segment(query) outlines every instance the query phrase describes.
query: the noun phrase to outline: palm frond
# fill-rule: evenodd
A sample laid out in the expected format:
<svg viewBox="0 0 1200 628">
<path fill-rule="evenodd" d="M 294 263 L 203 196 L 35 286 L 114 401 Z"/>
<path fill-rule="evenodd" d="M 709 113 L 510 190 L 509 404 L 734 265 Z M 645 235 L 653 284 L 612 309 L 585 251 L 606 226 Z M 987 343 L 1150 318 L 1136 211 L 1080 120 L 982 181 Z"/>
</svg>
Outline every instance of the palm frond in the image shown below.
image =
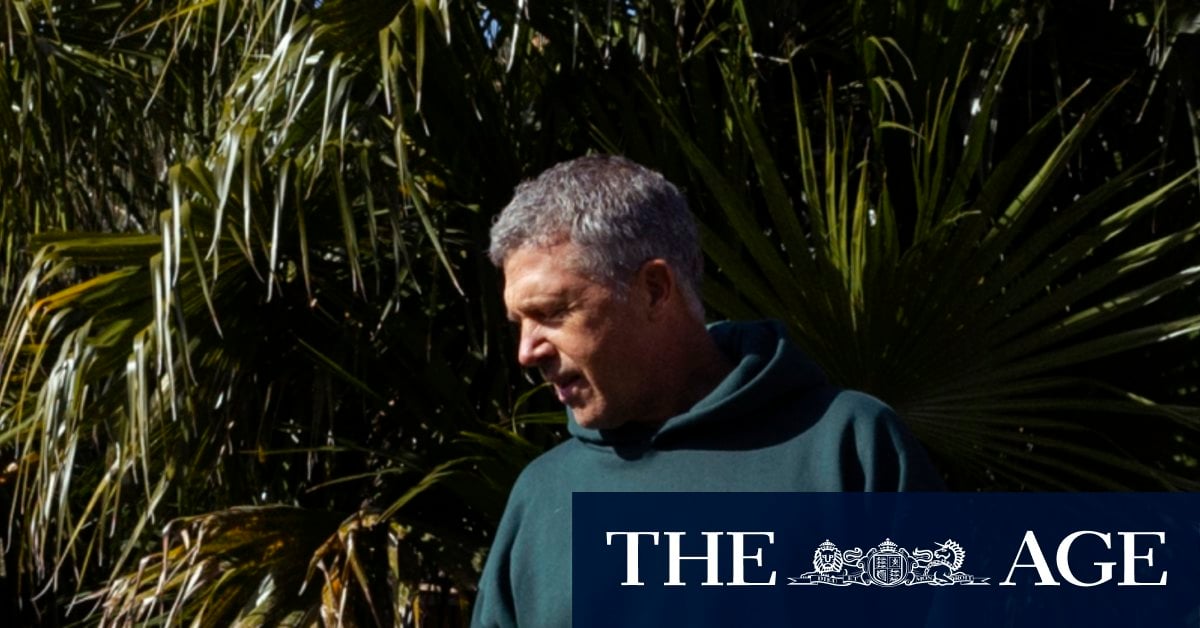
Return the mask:
<svg viewBox="0 0 1200 628">
<path fill-rule="evenodd" d="M 839 111 L 829 82 L 814 114 L 793 80 L 797 149 L 795 174 L 779 170 L 776 148 L 763 141 L 761 113 L 746 107 L 744 78 L 734 70 L 724 71 L 729 122 L 744 139 L 762 200 L 751 205 L 739 186 L 717 166 L 682 118 L 650 84 L 647 91 L 720 214 L 705 229 L 705 249 L 720 270 L 708 303 L 726 313 L 754 311 L 786 320 L 803 346 L 843 385 L 872 392 L 896 406 L 944 464 L 953 485 L 1022 488 L 1108 487 L 1194 488 L 1196 481 L 1120 444 L 1121 424 L 1089 425 L 1088 417 L 1120 411 L 1153 420 L 1162 435 L 1199 429 L 1194 410 L 1179 412 L 1098 380 L 1067 376 L 1081 365 L 1197 333 L 1200 317 L 1193 314 L 1169 315 L 1139 328 L 1120 325 L 1161 298 L 1191 288 L 1199 277 L 1194 266 L 1178 266 L 1172 254 L 1196 239 L 1200 223 L 1187 224 L 1151 238 L 1129 234 L 1195 180 L 1197 171 L 1174 171 L 1171 180 L 1156 183 L 1157 170 L 1127 169 L 1059 209 L 1058 183 L 1122 87 L 1118 85 L 1079 114 L 1071 110 L 1083 87 L 1046 114 L 991 167 L 983 161 L 1007 68 L 1022 43 L 1021 30 L 1014 30 L 991 57 L 979 98 L 963 103 L 974 62 L 968 55 L 937 92 L 912 105 L 918 125 L 889 117 L 902 110 L 877 104 L 857 121 Z M 891 144 L 907 145 L 911 174 L 879 156 L 896 152 Z M 1067 114 L 1078 121 L 1055 140 L 1047 136 Z M 728 225 L 743 245 L 736 250 L 715 234 Z M 911 177 L 913 198 L 892 191 L 899 177 Z M 957 133 L 952 122 L 968 107 L 970 121 Z M 865 124 L 871 139 L 863 143 L 857 130 Z M 1056 477 L 1032 469 L 1056 470 Z M 1092 471 L 1103 464 L 1111 474 Z"/>
</svg>

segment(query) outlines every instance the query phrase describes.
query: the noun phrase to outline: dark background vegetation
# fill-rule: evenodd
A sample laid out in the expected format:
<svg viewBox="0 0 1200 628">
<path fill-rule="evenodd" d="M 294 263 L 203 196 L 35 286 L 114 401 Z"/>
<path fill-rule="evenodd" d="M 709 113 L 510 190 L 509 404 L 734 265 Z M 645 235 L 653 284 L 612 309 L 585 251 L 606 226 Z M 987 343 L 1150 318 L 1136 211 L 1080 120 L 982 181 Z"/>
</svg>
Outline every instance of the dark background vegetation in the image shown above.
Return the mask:
<svg viewBox="0 0 1200 628">
<path fill-rule="evenodd" d="M 514 367 L 512 336 L 499 301 L 500 278 L 484 256 L 490 222 L 518 182 L 561 160 L 593 151 L 618 152 L 659 170 L 685 190 L 701 224 L 710 269 L 705 298 L 712 318 L 777 317 L 840 384 L 874 393 L 899 409 L 956 490 L 1195 490 L 1200 483 L 1200 371 L 1198 54 L 1200 6 L 1179 0 L 1116 3 L 991 0 L 796 2 L 755 1 L 287 2 L 3 2 L 0 43 L 0 338 L 0 506 L 5 514 L 2 584 L 24 623 L 377 624 L 459 625 L 467 615 L 474 580 L 511 483 L 526 462 L 564 436 L 563 417 L 550 395 Z"/>
</svg>

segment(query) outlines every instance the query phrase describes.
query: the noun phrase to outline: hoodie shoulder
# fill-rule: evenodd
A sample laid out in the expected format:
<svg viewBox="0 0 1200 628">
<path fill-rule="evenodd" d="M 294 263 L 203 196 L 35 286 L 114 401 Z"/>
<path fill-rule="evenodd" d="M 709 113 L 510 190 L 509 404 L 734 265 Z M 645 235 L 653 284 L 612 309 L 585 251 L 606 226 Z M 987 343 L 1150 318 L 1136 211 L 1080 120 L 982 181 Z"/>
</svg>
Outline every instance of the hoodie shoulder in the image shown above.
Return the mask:
<svg viewBox="0 0 1200 628">
<path fill-rule="evenodd" d="M 944 491 L 944 483 L 929 459 L 924 449 L 894 410 L 880 400 L 868 394 L 851 390 L 842 390 L 834 398 L 825 419 L 833 422 L 828 426 L 839 433 L 843 464 L 850 457 L 858 463 L 853 475 L 861 475 L 863 491 Z"/>
<path fill-rule="evenodd" d="M 583 446 L 577 438 L 569 438 L 540 454 L 521 471 L 514 485 L 510 497 L 510 501 L 517 499 L 529 493 L 539 493 L 543 491 L 547 484 L 561 481 L 568 470 L 578 466 L 578 452 Z"/>
</svg>

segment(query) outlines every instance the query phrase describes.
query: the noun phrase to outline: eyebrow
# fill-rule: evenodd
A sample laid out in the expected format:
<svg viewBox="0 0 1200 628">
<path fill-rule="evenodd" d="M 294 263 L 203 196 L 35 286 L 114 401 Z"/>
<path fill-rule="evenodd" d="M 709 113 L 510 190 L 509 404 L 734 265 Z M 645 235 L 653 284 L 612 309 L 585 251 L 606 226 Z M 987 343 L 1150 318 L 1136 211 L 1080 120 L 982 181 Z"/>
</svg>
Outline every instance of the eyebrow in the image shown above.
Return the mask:
<svg viewBox="0 0 1200 628">
<path fill-rule="evenodd" d="M 566 290 L 560 290 L 553 293 L 532 297 L 521 303 L 515 309 L 507 306 L 505 309 L 506 317 L 509 321 L 514 323 L 519 322 L 518 315 L 518 311 L 523 310 L 543 310 L 563 305 L 570 305 L 574 300 L 570 298 Z"/>
</svg>

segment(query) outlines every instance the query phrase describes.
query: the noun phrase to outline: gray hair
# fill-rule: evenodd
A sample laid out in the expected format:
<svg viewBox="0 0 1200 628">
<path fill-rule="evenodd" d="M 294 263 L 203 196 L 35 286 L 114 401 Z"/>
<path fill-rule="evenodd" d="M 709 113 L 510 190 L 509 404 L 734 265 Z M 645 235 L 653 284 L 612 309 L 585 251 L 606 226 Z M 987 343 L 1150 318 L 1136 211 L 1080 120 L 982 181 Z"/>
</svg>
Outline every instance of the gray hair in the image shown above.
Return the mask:
<svg viewBox="0 0 1200 628">
<path fill-rule="evenodd" d="M 548 247 L 569 241 L 581 247 L 580 259 L 573 260 L 575 270 L 618 287 L 626 287 L 630 276 L 646 261 L 657 258 L 665 259 L 675 272 L 690 309 L 703 320 L 699 291 L 703 267 L 696 224 L 679 190 L 660 174 L 623 157 L 607 155 L 589 155 L 555 165 L 538 176 L 517 186 L 513 198 L 496 219 L 491 230 L 490 259 L 501 268 L 510 254 L 525 246 Z"/>
</svg>

